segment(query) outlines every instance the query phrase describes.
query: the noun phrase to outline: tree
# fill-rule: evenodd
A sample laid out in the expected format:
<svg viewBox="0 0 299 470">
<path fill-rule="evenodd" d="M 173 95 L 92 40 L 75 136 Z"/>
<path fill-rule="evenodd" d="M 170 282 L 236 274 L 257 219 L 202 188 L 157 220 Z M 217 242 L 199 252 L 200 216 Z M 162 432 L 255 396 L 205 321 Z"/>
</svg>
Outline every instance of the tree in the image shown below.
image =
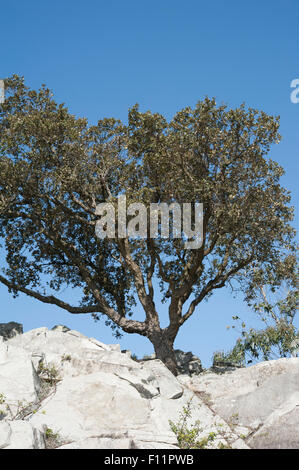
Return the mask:
<svg viewBox="0 0 299 470">
<path fill-rule="evenodd" d="M 214 354 L 214 362 L 227 362 L 238 363 L 245 366 L 246 362 L 251 363 L 255 360 L 261 359 L 265 361 L 282 357 L 289 357 L 297 354 L 299 345 L 299 332 L 294 323 L 295 316 L 298 309 L 298 275 L 295 271 L 291 277 L 280 284 L 279 288 L 269 287 L 257 283 L 262 279 L 256 271 L 256 287 L 248 293 L 248 302 L 257 316 L 265 326 L 263 329 L 247 328 L 245 322 L 241 320 L 239 316 L 232 316 L 233 320 L 241 322 L 241 326 L 240 337 L 233 348 L 228 353 L 218 352 Z"/>
<path fill-rule="evenodd" d="M 7 266 L 3 268 L 0 280 L 15 295 L 22 292 L 43 302 L 58 306 L 73 314 L 91 314 L 96 320 L 103 314 L 117 335 L 121 331 L 143 335 L 150 340 L 158 357 L 176 374 L 176 366 L 173 345 L 180 328 L 196 311 L 199 304 L 210 297 L 215 289 L 244 282 L 244 271 L 253 266 L 261 273 L 281 271 L 287 273 L 294 270 L 295 260 L 294 230 L 290 224 L 294 211 L 289 205 L 291 195 L 278 183 L 284 169 L 267 157 L 271 145 L 279 141 L 279 119 L 245 106 L 230 110 L 224 105 L 217 106 L 215 100 L 206 98 L 192 109 L 188 107 L 177 113 L 169 123 L 161 114 L 141 113 L 137 105 L 130 109 L 126 125 L 114 119 L 102 119 L 95 125 L 88 125 L 87 120 L 73 116 L 64 105 L 55 103 L 50 90 L 43 85 L 38 91 L 28 89 L 21 77 L 14 76 L 5 80 L 6 98 L 0 109 L 0 235 L 4 242 Z M 97 209 L 100 203 L 111 203 L 117 212 L 118 196 L 126 194 L 127 203 L 143 203 L 147 209 L 154 203 L 192 203 L 194 219 L 195 203 L 203 203 L 202 244 L 196 248 L 186 249 L 186 233 L 182 238 L 156 236 L 143 239 L 119 236 L 120 227 L 117 221 L 114 238 L 100 238 L 94 233 L 98 220 Z M 65 285 L 82 290 L 80 305 L 75 306 L 63 301 L 56 293 Z M 159 287 L 164 301 L 168 303 L 168 325 L 162 329 L 154 295 Z M 132 319 L 137 296 L 144 311 L 144 322 Z M 245 287 L 256 283 L 253 274 L 248 274 Z"/>
</svg>

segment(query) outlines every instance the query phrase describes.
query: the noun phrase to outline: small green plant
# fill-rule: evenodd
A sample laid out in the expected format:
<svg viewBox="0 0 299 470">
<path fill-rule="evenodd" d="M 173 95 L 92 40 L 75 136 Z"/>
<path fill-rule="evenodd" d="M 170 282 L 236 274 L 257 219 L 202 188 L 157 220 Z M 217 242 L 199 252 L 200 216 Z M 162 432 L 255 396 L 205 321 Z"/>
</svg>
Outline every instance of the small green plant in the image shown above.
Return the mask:
<svg viewBox="0 0 299 470">
<path fill-rule="evenodd" d="M 72 360 L 70 359 L 72 359 L 70 354 L 63 354 L 61 358 L 62 363 L 63 362 L 68 361 L 68 362 Z"/>
<path fill-rule="evenodd" d="M 221 441 L 218 445 L 218 449 L 231 449 L 231 446 L 229 445 L 227 445 L 222 442 Z"/>
<path fill-rule="evenodd" d="M 28 418 L 28 416 L 35 414 L 38 412 L 44 399 L 48 397 L 52 393 L 55 391 L 55 387 L 47 379 L 42 378 L 41 383 L 41 389 L 39 392 L 37 401 L 27 402 L 18 400 L 17 403 L 7 403 L 6 398 L 3 394 L 0 394 L 0 420 L 4 418 L 8 415 L 10 416 L 9 420 L 24 420 Z M 50 378 L 53 374 L 54 376 L 52 368 L 49 370 Z M 5 410 L 1 408 L 1 405 L 5 405 Z M 47 412 L 43 411 L 41 412 L 44 414 Z M 57 380 L 60 379 L 55 379 L 55 385 Z"/>
<path fill-rule="evenodd" d="M 62 444 L 62 440 L 60 435 L 56 431 L 56 433 L 50 428 L 46 427 L 44 431 L 45 443 L 45 445 L 47 449 L 54 449 L 58 447 Z"/>
<path fill-rule="evenodd" d="M 230 418 L 229 423 L 232 426 L 236 426 L 238 424 L 239 418 L 239 414 L 237 413 L 233 413 L 235 414 L 232 414 Z"/>
<path fill-rule="evenodd" d="M 58 433 L 54 433 L 52 429 L 50 428 L 46 428 L 45 433 L 46 440 L 47 439 L 57 439 L 58 437 Z"/>
<path fill-rule="evenodd" d="M 0 405 L 6 405 L 7 407 L 6 402 L 6 398 L 1 392 L 0 397 Z M 1 408 L 0 409 L 0 420 L 4 418 L 6 414 L 5 410 Z"/>
<path fill-rule="evenodd" d="M 60 381 L 59 373 L 55 366 L 53 365 L 45 365 L 43 361 L 41 361 L 39 365 L 37 373 L 43 381 L 48 382 L 51 386 L 56 385 L 56 383 Z"/>
<path fill-rule="evenodd" d="M 8 404 L 6 401 L 6 397 L 2 394 L 0 394 L 0 405 L 5 405 L 5 411 L 4 409 L 0 409 L 0 419 L 2 419 L 6 416 L 9 415 L 11 420 L 22 420 L 29 415 L 35 412 L 36 410 L 35 411 L 36 404 L 33 402 L 25 403 L 19 400 L 16 404 Z"/>
<path fill-rule="evenodd" d="M 198 419 L 189 429 L 187 426 L 187 421 L 191 416 L 191 405 L 192 397 L 183 408 L 183 410 L 180 414 L 179 422 L 175 423 L 173 421 L 169 420 L 170 427 L 172 431 L 176 436 L 179 448 L 182 449 L 205 449 L 216 437 L 216 433 L 211 432 L 206 436 L 200 439 L 199 436 L 203 430 L 200 426 L 200 422 Z"/>
</svg>

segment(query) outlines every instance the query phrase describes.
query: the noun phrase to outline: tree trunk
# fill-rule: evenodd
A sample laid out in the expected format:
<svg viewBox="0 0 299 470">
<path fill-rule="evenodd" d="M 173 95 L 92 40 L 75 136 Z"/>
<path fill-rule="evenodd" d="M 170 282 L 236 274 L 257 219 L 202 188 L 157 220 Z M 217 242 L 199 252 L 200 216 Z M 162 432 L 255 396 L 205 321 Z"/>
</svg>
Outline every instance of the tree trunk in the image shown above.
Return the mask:
<svg viewBox="0 0 299 470">
<path fill-rule="evenodd" d="M 169 338 L 167 335 L 163 334 L 163 330 L 159 332 L 156 332 L 152 334 L 150 338 L 149 338 L 153 345 L 155 350 L 156 358 L 161 360 L 172 373 L 176 376 L 178 375 L 178 371 L 177 366 L 175 355 L 173 347 L 174 339 Z"/>
</svg>

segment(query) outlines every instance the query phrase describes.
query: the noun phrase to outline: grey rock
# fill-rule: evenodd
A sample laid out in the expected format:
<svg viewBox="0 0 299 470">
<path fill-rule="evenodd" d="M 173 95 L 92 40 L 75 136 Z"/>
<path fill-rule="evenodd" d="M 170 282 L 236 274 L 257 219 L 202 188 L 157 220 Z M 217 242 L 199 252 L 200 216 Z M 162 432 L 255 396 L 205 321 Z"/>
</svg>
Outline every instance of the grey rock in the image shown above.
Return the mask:
<svg viewBox="0 0 299 470">
<path fill-rule="evenodd" d="M 62 325 L 55 325 L 52 329 L 52 331 L 55 331 L 66 332 L 70 331 L 70 328 L 66 327 L 68 326 Z"/>
<path fill-rule="evenodd" d="M 270 419 L 266 420 L 260 428 L 248 441 L 249 446 L 256 449 L 299 449 L 299 409 L 298 396 L 297 398 L 297 404 L 292 403 L 290 407 L 285 406 L 285 409 L 280 409 L 279 413 L 273 414 Z"/>
<path fill-rule="evenodd" d="M 178 370 L 179 374 L 188 374 L 189 376 L 196 375 L 202 372 L 203 370 L 202 364 L 200 359 L 191 352 L 185 352 L 178 349 L 174 351 Z M 143 362 L 144 361 L 156 360 L 156 355 L 152 354 L 143 358 Z"/>
<path fill-rule="evenodd" d="M 246 368 L 238 369 L 222 374 L 218 374 L 211 372 L 195 377 L 184 383 L 193 391 L 200 396 L 204 397 L 213 411 L 220 416 L 238 432 L 245 436 L 245 442 L 252 448 L 299 448 L 299 358 L 284 358 L 265 362 Z M 239 427 L 247 428 L 247 432 L 238 431 Z"/>
<path fill-rule="evenodd" d="M 121 353 L 119 345 L 107 345 L 73 331 L 64 331 L 60 328 L 53 330 L 39 328 L 0 343 L 0 390 L 5 390 L 5 395 L 14 415 L 17 416 L 18 402 L 22 400 L 26 405 L 31 403 L 35 412 L 26 415 L 26 423 L 31 425 L 24 428 L 22 419 L 16 419 L 8 414 L 1 422 L 14 423 L 16 436 L 22 427 L 24 436 L 18 445 L 16 438 L 11 440 L 9 436 L 14 428 L 5 426 L 0 441 L 6 449 L 21 446 L 25 448 L 44 448 L 43 438 L 46 427 L 58 433 L 62 448 L 108 448 L 173 449 L 177 448 L 176 437 L 170 428 L 169 419 L 175 422 L 179 419 L 183 408 L 192 397 L 194 407 L 194 420 L 199 419 L 203 425 L 203 435 L 216 430 L 215 425 L 220 421 L 232 442 L 237 441 L 238 435 L 232 433 L 228 425 L 208 409 L 204 403 L 181 384 L 159 359 L 136 362 L 127 354 Z M 47 368 L 53 367 L 57 370 L 59 379 L 51 393 L 38 402 L 40 381 L 46 376 L 37 374 L 41 360 Z"/>
<path fill-rule="evenodd" d="M 202 364 L 200 359 L 191 352 L 186 352 L 176 349 L 178 350 L 174 350 L 178 368 L 180 374 L 196 375 L 202 372 L 203 370 Z"/>
<path fill-rule="evenodd" d="M 15 322 L 10 322 L 8 323 L 0 323 L 0 336 L 1 336 L 6 340 L 7 340 L 15 336 L 23 333 L 23 325 L 19 323 Z"/>
<path fill-rule="evenodd" d="M 142 368 L 146 373 L 148 377 L 147 380 L 158 389 L 159 393 L 169 399 L 176 399 L 181 397 L 184 393 L 183 388 L 174 376 L 165 366 L 160 360 L 156 359 L 156 360 L 147 361 L 143 364 Z"/>
<path fill-rule="evenodd" d="M 11 428 L 8 422 L 3 421 L 1 422 L 0 423 L 0 449 L 3 449 L 7 447 L 10 443 L 11 436 L 12 432 Z"/>
<path fill-rule="evenodd" d="M 0 422 L 0 449 L 45 449 L 45 443 L 43 435 L 40 431 L 33 427 L 29 422 L 21 420 L 15 420 L 17 421 Z"/>
<path fill-rule="evenodd" d="M 175 351 L 182 373 L 176 378 L 159 359 L 134 361 L 129 352 L 122 353 L 119 345 L 106 345 L 93 338 L 89 338 L 73 330 L 39 328 L 8 339 L 0 338 L 0 391 L 5 397 L 4 409 L 7 403 L 10 411 L 0 417 L 0 448 L 6 449 L 21 448 L 43 449 L 47 444 L 45 440 L 45 429 L 49 428 L 59 435 L 59 448 L 98 449 L 178 449 L 176 437 L 170 427 L 169 420 L 177 423 L 185 406 L 191 405 L 191 415 L 187 417 L 186 424 L 188 429 L 198 420 L 202 429 L 198 438 L 206 437 L 211 432 L 216 433 L 216 439 L 208 445 L 215 448 L 221 445 L 237 448 L 299 448 L 299 358 L 283 359 L 261 363 L 254 366 L 218 373 L 213 370 L 202 372 L 200 360 L 190 352 Z M 40 395 L 46 375 L 38 373 L 41 361 L 49 368 L 54 367 L 58 374 L 58 381 L 53 385 L 49 394 Z M 18 415 L 19 401 L 31 406 L 25 420 Z"/>
</svg>

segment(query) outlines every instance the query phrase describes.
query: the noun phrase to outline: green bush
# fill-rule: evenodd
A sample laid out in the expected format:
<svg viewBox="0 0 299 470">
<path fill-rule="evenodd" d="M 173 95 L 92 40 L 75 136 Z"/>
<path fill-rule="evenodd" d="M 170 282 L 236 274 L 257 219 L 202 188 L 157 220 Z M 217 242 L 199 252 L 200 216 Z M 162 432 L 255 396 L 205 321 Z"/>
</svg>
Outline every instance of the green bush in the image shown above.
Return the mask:
<svg viewBox="0 0 299 470">
<path fill-rule="evenodd" d="M 180 414 L 179 422 L 175 423 L 173 421 L 169 420 L 170 427 L 172 431 L 176 436 L 179 448 L 182 449 L 203 449 L 207 447 L 210 442 L 214 441 L 217 433 L 211 432 L 206 436 L 199 438 L 199 435 L 204 431 L 200 426 L 200 421 L 197 420 L 189 429 L 187 426 L 187 421 L 191 416 L 191 403 L 192 399 L 190 399 L 187 404 L 187 405 L 183 407 L 183 410 Z"/>
</svg>

